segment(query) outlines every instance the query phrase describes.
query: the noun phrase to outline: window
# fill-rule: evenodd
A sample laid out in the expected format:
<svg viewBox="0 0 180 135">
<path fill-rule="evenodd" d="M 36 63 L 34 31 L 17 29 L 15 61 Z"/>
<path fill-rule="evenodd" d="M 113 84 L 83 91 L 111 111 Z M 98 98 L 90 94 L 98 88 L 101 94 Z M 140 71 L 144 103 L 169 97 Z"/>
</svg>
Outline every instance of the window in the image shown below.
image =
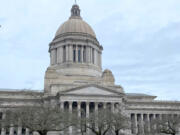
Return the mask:
<svg viewBox="0 0 180 135">
<path fill-rule="evenodd" d="M 64 45 L 63 50 L 63 62 L 67 61 L 66 60 L 66 47 Z"/>
<path fill-rule="evenodd" d="M 73 46 L 73 62 L 76 62 L 76 48 L 77 47 Z"/>
<path fill-rule="evenodd" d="M 94 47 L 92 50 L 92 61 L 94 65 Z"/>
<path fill-rule="evenodd" d="M 84 47 L 83 52 L 83 62 L 86 62 L 86 47 Z"/>
<path fill-rule="evenodd" d="M 3 113 L 1 112 L 0 112 L 0 119 L 1 121 L 3 117 Z"/>
<path fill-rule="evenodd" d="M 81 48 L 79 46 L 78 51 L 78 62 L 81 62 Z"/>
</svg>

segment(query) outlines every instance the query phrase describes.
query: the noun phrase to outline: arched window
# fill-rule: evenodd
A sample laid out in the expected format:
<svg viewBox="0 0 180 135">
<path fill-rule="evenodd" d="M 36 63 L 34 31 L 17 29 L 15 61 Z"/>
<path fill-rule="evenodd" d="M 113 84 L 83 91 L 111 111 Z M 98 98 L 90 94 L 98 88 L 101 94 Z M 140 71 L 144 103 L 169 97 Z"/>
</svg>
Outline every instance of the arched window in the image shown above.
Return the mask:
<svg viewBox="0 0 180 135">
<path fill-rule="evenodd" d="M 74 44 L 73 49 L 73 62 L 76 62 L 76 46 Z"/>
<path fill-rule="evenodd" d="M 66 60 L 66 48 L 67 47 L 63 46 L 63 62 L 67 61 Z"/>
</svg>

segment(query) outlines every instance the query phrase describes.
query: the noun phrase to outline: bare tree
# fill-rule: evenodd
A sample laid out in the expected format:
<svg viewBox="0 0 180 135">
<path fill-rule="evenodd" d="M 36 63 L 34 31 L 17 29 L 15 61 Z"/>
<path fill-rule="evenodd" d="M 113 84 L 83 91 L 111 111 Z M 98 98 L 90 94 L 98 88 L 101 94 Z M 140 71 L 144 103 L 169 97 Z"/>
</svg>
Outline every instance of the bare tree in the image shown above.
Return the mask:
<svg viewBox="0 0 180 135">
<path fill-rule="evenodd" d="M 79 129 L 79 133 L 80 131 L 82 135 L 85 135 L 88 129 L 93 133 L 96 135 L 102 135 L 111 134 L 115 133 L 115 135 L 119 135 L 120 134 L 120 130 L 124 130 L 129 129 L 129 118 L 124 115 L 120 112 L 113 113 L 111 110 L 107 109 L 101 109 L 96 112 L 95 111 L 90 113 L 89 118 L 85 117 L 85 113 L 83 116 L 84 111 L 81 111 L 81 117 L 75 117 L 74 122 L 73 122 L 77 129 Z M 75 114 L 77 113 L 73 113 Z M 76 116 L 78 115 L 74 115 Z"/>
<path fill-rule="evenodd" d="M 14 126 L 12 127 L 17 127 L 21 125 L 23 128 L 27 128 L 31 131 L 33 132 L 34 131 L 38 132 L 41 135 L 46 135 L 48 131 L 62 131 L 69 127 L 73 123 L 71 123 L 69 118 L 70 116 L 68 112 L 64 112 L 60 110 L 61 109 L 55 107 L 51 107 L 50 105 L 41 105 L 39 106 L 23 107 L 16 109 L 12 110 L 8 110 L 6 113 L 6 116 L 2 123 L 4 128 L 8 128 Z"/>
<path fill-rule="evenodd" d="M 166 134 L 173 135 L 177 134 L 179 132 L 178 130 L 180 129 L 178 129 L 180 125 L 180 116 L 165 115 L 165 116 L 160 119 L 156 119 L 151 122 L 151 133 L 162 133 Z"/>
<path fill-rule="evenodd" d="M 111 113 L 111 116 L 112 120 L 111 121 L 112 129 L 115 133 L 115 135 L 119 135 L 121 130 L 126 130 L 130 128 L 130 122 L 129 124 L 130 121 L 128 117 L 124 115 L 121 111 L 117 111 L 119 112 Z"/>
<path fill-rule="evenodd" d="M 75 124 L 73 124 L 76 128 L 77 129 L 78 129 L 81 134 L 81 135 L 85 135 L 87 131 L 87 119 L 85 113 L 85 111 L 83 110 L 81 110 L 81 117 L 77 115 L 79 113 L 76 111 L 74 111 L 75 113 L 74 112 L 75 116 L 73 115 L 75 118 L 75 123 L 73 122 Z"/>
<path fill-rule="evenodd" d="M 95 135 L 106 135 L 111 128 L 111 114 L 109 110 L 105 109 L 101 109 L 97 112 L 90 113 L 90 115 L 87 121 L 87 128 L 91 130 Z"/>
</svg>

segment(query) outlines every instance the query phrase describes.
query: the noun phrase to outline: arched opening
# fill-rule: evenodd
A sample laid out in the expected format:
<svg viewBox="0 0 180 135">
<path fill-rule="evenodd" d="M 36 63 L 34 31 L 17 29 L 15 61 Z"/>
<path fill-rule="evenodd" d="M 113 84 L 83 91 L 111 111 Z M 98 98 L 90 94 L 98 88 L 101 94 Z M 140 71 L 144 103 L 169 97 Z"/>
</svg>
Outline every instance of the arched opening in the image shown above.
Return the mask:
<svg viewBox="0 0 180 135">
<path fill-rule="evenodd" d="M 86 104 L 87 103 L 83 102 L 81 104 L 81 117 L 86 117 Z"/>
<path fill-rule="evenodd" d="M 94 102 L 90 102 L 89 107 L 90 113 L 93 113 L 95 108 L 95 103 Z"/>
<path fill-rule="evenodd" d="M 69 108 L 69 102 L 65 101 L 67 102 L 64 102 L 64 110 L 66 110 L 66 112 Z"/>
<path fill-rule="evenodd" d="M 73 102 L 72 105 L 72 109 L 73 113 L 76 113 L 77 115 L 77 102 Z"/>
<path fill-rule="evenodd" d="M 98 106 L 98 110 L 102 110 L 103 108 L 103 103 L 99 103 Z"/>
</svg>

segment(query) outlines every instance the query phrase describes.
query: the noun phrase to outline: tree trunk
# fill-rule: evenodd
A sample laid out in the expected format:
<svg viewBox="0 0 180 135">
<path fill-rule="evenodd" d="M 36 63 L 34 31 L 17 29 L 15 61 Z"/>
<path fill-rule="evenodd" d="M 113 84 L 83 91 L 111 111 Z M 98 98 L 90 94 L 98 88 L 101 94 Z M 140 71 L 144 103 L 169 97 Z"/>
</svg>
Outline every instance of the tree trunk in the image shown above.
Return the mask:
<svg viewBox="0 0 180 135">
<path fill-rule="evenodd" d="M 115 133 L 117 135 L 119 135 L 119 130 L 116 130 Z"/>
<path fill-rule="evenodd" d="M 47 131 L 36 131 L 41 135 L 47 135 Z"/>
</svg>

